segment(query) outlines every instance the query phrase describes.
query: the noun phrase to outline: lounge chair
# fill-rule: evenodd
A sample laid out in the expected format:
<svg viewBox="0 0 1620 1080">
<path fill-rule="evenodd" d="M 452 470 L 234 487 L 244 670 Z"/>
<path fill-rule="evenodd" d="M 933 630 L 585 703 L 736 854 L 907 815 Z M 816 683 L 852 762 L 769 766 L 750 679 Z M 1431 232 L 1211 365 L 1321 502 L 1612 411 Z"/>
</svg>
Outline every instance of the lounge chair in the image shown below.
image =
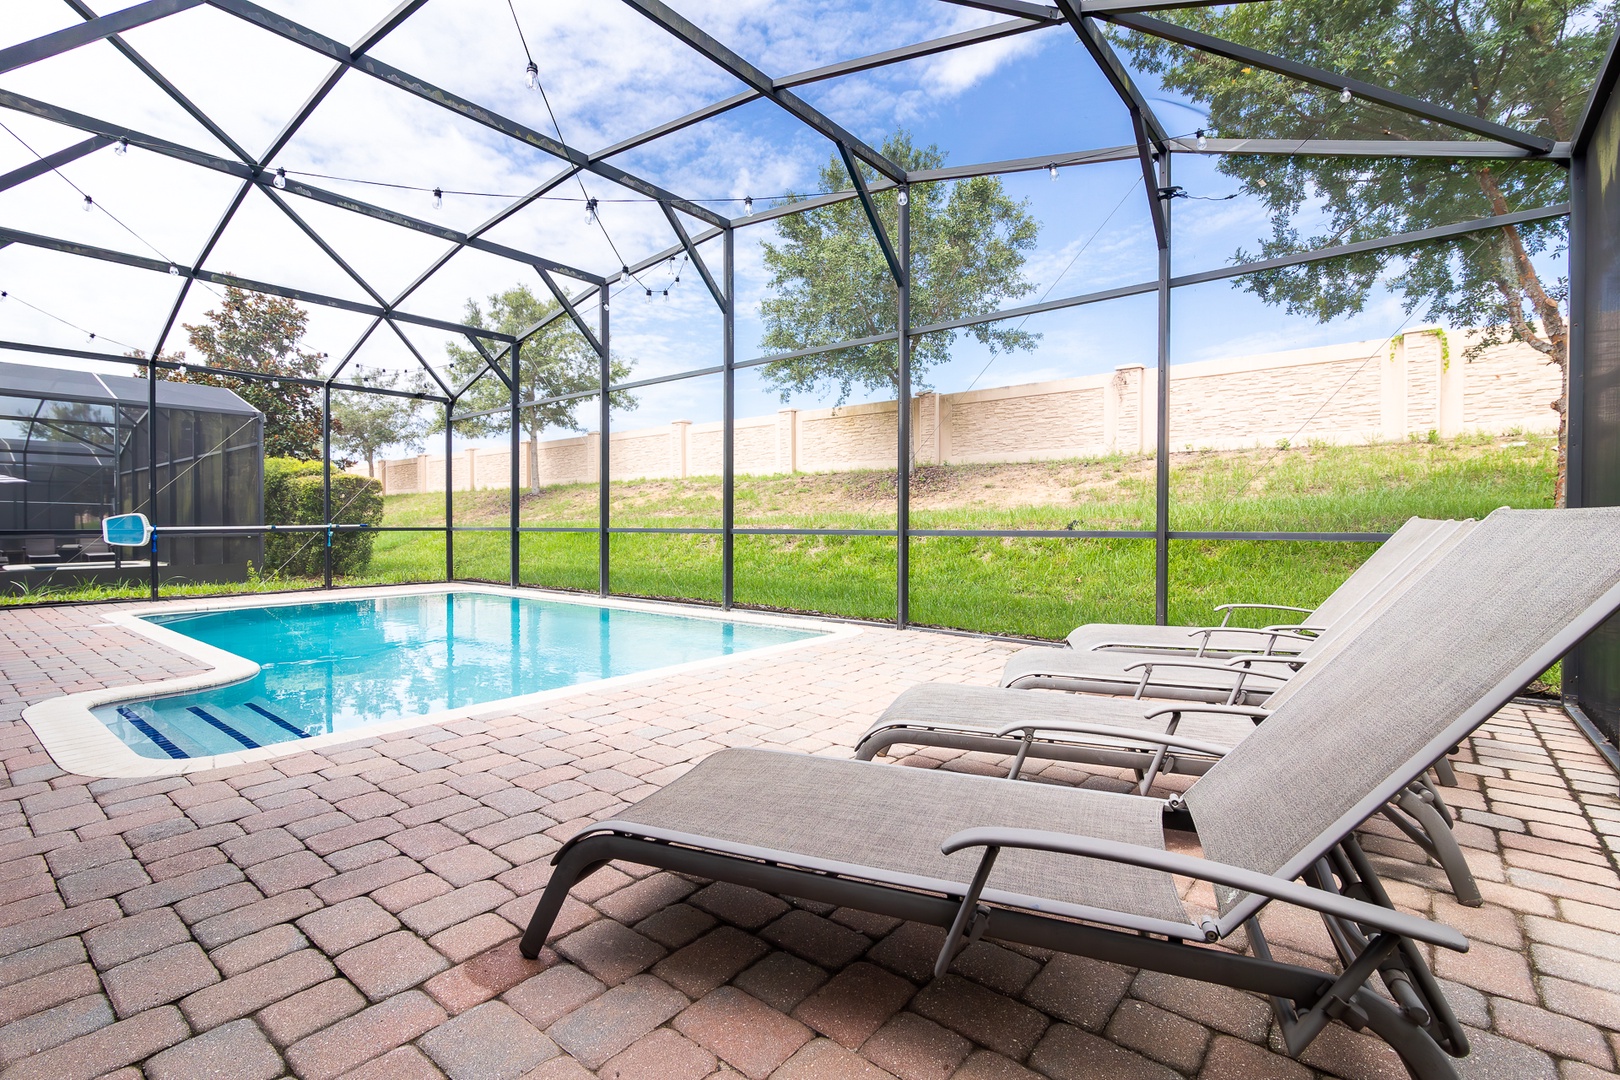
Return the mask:
<svg viewBox="0 0 1620 1080">
<path fill-rule="evenodd" d="M 1474 530 L 1477 522 L 1446 522 L 1430 542 L 1413 551 L 1360 595 L 1354 615 L 1338 618 L 1298 652 L 1286 655 L 1247 653 L 1223 659 L 1139 654 L 1119 651 L 1036 646 L 1013 653 L 1004 666 L 1000 685 L 1020 689 L 1049 689 L 1096 694 L 1250 705 L 1263 703 L 1309 663 L 1318 662 L 1351 637 Z"/>
<path fill-rule="evenodd" d="M 1296 653 L 1311 644 L 1316 636 L 1344 619 L 1355 617 L 1365 601 L 1390 575 L 1405 573 L 1404 563 L 1444 540 L 1460 523 L 1415 517 L 1408 520 L 1315 609 L 1269 603 L 1225 603 L 1213 609 L 1222 615 L 1219 625 L 1201 627 L 1128 624 L 1086 624 L 1067 634 L 1067 645 L 1078 651 L 1112 651 L 1183 654 L 1222 659 L 1245 652 Z M 1301 616 L 1293 621 L 1254 628 L 1229 626 L 1236 612 L 1257 610 L 1294 613 Z"/>
<path fill-rule="evenodd" d="M 1419 943 L 1464 952 L 1468 942 L 1455 930 L 1394 910 L 1353 830 L 1620 606 L 1620 563 L 1611 546 L 1620 510 L 1498 512 L 1387 608 L 1182 796 L 1164 803 L 1129 795 L 749 749 L 722 750 L 613 819 L 587 826 L 557 851 L 551 878 L 519 945 L 525 956 L 536 957 L 571 886 L 615 858 L 949 927 L 934 972 L 943 974 L 964 942 L 982 935 L 1198 979 L 1270 996 L 1288 1052 L 1298 1055 L 1335 1019 L 1383 1037 L 1419 1080 L 1456 1077 L 1445 1055 L 1465 1056 L 1468 1040 L 1424 960 Z M 1272 900 L 1315 910 L 1326 922 L 1342 965 L 1336 975 L 1274 959 L 1256 916 Z M 1172 874 L 1214 884 L 1216 912 L 1188 911 Z M 1203 858 L 1165 851 L 1165 823 L 1195 826 Z M 1482 585 L 1473 604 L 1445 603 L 1466 579 Z M 1217 946 L 1244 928 L 1251 956 Z M 1388 997 L 1368 984 L 1376 973 Z"/>
</svg>

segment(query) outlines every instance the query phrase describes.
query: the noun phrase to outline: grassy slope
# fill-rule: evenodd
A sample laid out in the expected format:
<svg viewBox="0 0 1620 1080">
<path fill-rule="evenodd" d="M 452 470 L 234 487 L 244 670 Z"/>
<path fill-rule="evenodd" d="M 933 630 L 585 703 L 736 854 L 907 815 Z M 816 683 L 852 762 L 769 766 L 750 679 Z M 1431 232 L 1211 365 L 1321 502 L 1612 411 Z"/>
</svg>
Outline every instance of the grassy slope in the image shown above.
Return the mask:
<svg viewBox="0 0 1620 1080">
<path fill-rule="evenodd" d="M 1478 517 L 1499 506 L 1540 507 L 1550 503 L 1555 447 L 1550 439 L 1518 436 L 1364 446 L 1176 454 L 1170 471 L 1173 530 L 1391 531 L 1409 516 Z M 920 623 L 1054 638 L 1087 621 L 1152 622 L 1153 543 L 1149 540 L 914 538 L 911 549 L 912 617 Z M 1094 460 L 921 468 L 912 480 L 913 528 L 1152 529 L 1153 458 L 1117 456 Z M 894 617 L 896 543 L 886 537 L 740 536 L 736 538 L 736 596 L 744 604 L 882 619 Z M 1175 541 L 1171 547 L 1171 621 L 1206 622 L 1212 605 L 1237 599 L 1315 605 L 1372 550 L 1366 544 Z M 736 519 L 741 526 L 893 528 L 894 477 L 873 472 L 738 478 Z M 716 601 L 720 593 L 720 537 L 617 533 L 609 541 L 614 592 Z M 718 527 L 721 509 L 718 477 L 683 481 L 630 481 L 612 485 L 612 523 L 622 527 Z M 522 580 L 533 585 L 594 590 L 597 584 L 595 535 L 529 532 L 521 537 Z M 444 538 L 428 533 L 379 534 L 369 574 L 344 583 L 444 580 Z M 525 527 L 595 526 L 597 487 L 578 483 L 522 495 L 519 516 Z M 505 533 L 457 533 L 455 576 L 505 581 L 511 553 Z M 511 508 L 506 492 L 455 492 L 456 526 L 506 526 Z M 387 498 L 385 525 L 433 527 L 444 522 L 444 496 L 436 494 Z M 271 579 L 263 588 L 305 584 Z"/>
</svg>

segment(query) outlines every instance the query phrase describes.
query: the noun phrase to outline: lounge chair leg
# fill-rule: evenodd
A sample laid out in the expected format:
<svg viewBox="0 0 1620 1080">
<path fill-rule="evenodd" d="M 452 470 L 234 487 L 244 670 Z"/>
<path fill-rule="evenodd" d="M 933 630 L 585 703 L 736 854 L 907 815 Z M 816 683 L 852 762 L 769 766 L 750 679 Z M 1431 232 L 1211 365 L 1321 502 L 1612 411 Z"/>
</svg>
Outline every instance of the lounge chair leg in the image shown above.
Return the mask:
<svg viewBox="0 0 1620 1080">
<path fill-rule="evenodd" d="M 1366 1026 L 1398 1054 L 1413 1080 L 1457 1080 L 1458 1075 L 1448 1056 L 1433 1039 L 1377 994 L 1364 990 L 1358 992 L 1352 1000 L 1366 1017 Z"/>
<path fill-rule="evenodd" d="M 1483 899 L 1480 889 L 1448 823 L 1438 809 L 1428 801 L 1409 791 L 1398 800 L 1401 809 L 1415 819 L 1422 827 L 1430 842 L 1433 855 L 1446 874 L 1456 899 L 1464 906 L 1473 907 L 1481 906 Z"/>
<path fill-rule="evenodd" d="M 526 958 L 535 960 L 544 945 L 561 907 L 573 885 L 605 865 L 606 861 L 592 856 L 589 850 L 591 846 L 588 840 L 568 853 L 556 867 L 538 903 L 520 943 L 520 952 Z"/>
<path fill-rule="evenodd" d="M 1438 781 L 1442 786 L 1454 787 L 1458 786 L 1457 776 L 1447 757 L 1442 757 L 1436 761 L 1432 767 Z"/>
</svg>

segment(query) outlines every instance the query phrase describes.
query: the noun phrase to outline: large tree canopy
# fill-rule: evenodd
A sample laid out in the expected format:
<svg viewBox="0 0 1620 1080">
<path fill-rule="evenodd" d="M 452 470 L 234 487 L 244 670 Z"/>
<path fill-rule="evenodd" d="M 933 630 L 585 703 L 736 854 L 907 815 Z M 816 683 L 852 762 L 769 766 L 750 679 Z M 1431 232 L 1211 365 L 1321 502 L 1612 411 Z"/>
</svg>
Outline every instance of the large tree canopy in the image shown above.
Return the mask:
<svg viewBox="0 0 1620 1080">
<path fill-rule="evenodd" d="M 1160 17 L 1236 42 L 1558 140 L 1568 140 L 1616 22 L 1616 0 L 1338 0 L 1328 6 L 1299 0 L 1160 12 Z M 1562 369 L 1567 365 L 1566 281 L 1544 281 L 1536 257 L 1567 242 L 1567 221 L 1558 219 L 1472 234 L 1458 240 L 1366 254 L 1246 276 L 1237 281 L 1267 301 L 1323 321 L 1359 311 L 1380 284 L 1401 294 L 1407 310 L 1449 324 L 1487 328 L 1479 348 L 1511 339 L 1526 342 Z M 1557 165 L 1518 160 L 1226 156 L 1218 165 L 1271 211 L 1271 233 L 1258 252 L 1237 251 L 1239 262 L 1562 202 L 1567 196 L 1565 171 Z M 1470 138 L 1453 129 L 1340 95 L 1132 31 L 1114 34 L 1140 68 L 1157 74 L 1165 87 L 1209 108 L 1208 134 L 1234 138 L 1424 140 Z M 1557 501 L 1563 503 L 1563 399 L 1549 404 L 1561 414 Z M 1302 210 L 1323 224 L 1302 231 Z"/>
<path fill-rule="evenodd" d="M 521 401 L 546 400 L 591 390 L 600 386 L 599 358 L 570 320 L 558 317 L 523 342 L 519 354 L 518 394 Z M 518 335 L 557 312 L 557 302 L 539 300 L 526 285 L 520 284 L 487 298 L 487 309 L 471 298 L 466 303 L 465 321 L 468 325 Z M 528 461 L 531 490 L 538 490 L 538 437 L 547 428 L 577 429 L 574 411 L 579 401 L 555 401 L 522 409 L 519 422 L 528 438 Z M 508 389 L 499 376 L 492 372 L 482 375 L 456 404 L 458 413 L 504 408 L 510 401 Z M 446 347 L 451 361 L 451 380 L 458 384 L 475 375 L 486 363 L 474 349 L 453 345 Z M 456 433 L 471 436 L 490 436 L 507 432 L 508 418 L 505 412 L 460 422 Z M 621 382 L 630 372 L 630 363 L 616 358 L 611 363 L 610 381 Z M 623 394 L 612 396 L 615 407 L 633 407 L 635 399 Z"/>
<path fill-rule="evenodd" d="M 898 331 L 897 296 L 889 270 L 858 200 L 848 200 L 776 219 L 777 241 L 763 244 L 772 295 L 761 304 L 765 328 L 761 347 L 767 352 L 788 352 Z M 1034 247 L 1039 227 L 1022 202 L 1008 197 L 999 178 L 987 177 L 944 183 L 915 184 L 910 191 L 912 325 L 926 325 L 990 312 L 1035 288 L 1022 274 L 1027 252 Z M 892 338 L 872 345 L 767 364 L 761 371 L 784 398 L 828 384 L 837 387 L 840 404 L 857 388 L 895 392 L 898 386 L 897 346 Z M 888 137 L 881 152 L 908 171 L 939 168 L 946 157 L 937 147 L 917 148 L 902 130 Z M 910 370 L 919 387 L 926 387 L 926 371 L 949 359 L 955 332 L 941 332 L 914 339 Z M 993 352 L 1032 348 L 1039 336 L 998 324 L 983 324 L 968 331 Z M 840 159 L 834 157 L 819 171 L 823 190 L 847 189 L 851 183 Z M 892 238 L 898 239 L 898 195 L 891 191 L 874 196 Z M 860 166 L 869 182 L 876 176 Z"/>
</svg>

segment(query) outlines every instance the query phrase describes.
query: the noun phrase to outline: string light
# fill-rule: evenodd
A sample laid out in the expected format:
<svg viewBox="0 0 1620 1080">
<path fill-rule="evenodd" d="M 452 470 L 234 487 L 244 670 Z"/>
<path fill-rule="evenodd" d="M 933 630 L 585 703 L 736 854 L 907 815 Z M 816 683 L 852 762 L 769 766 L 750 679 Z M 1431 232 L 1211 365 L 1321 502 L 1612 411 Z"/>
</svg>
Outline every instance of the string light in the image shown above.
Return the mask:
<svg viewBox="0 0 1620 1080">
<path fill-rule="evenodd" d="M 1339 98 L 1340 102 L 1346 104 L 1350 103 L 1353 99 L 1354 95 L 1352 91 L 1349 87 L 1345 87 L 1340 90 Z"/>
<path fill-rule="evenodd" d="M 1208 142 L 1204 129 L 1198 129 L 1196 132 L 1196 146 L 1199 151 L 1207 150 Z"/>
<path fill-rule="evenodd" d="M 286 171 L 284 167 L 278 167 L 275 172 L 272 182 L 274 187 L 278 189 L 285 189 L 286 185 Z"/>
<path fill-rule="evenodd" d="M 177 277 L 181 275 L 178 266 L 172 263 L 168 266 L 168 275 Z"/>
<path fill-rule="evenodd" d="M 909 202 L 909 197 L 908 190 L 903 187 L 898 190 L 897 201 L 899 206 L 907 206 Z"/>
<path fill-rule="evenodd" d="M 599 204 L 597 199 L 593 197 L 586 200 L 586 224 L 594 224 L 597 222 L 597 213 Z"/>
<path fill-rule="evenodd" d="M 527 65 L 525 71 L 525 76 L 526 88 L 531 91 L 537 90 L 540 85 L 538 68 L 536 63 L 531 59 Z"/>
<path fill-rule="evenodd" d="M 435 210 L 442 209 L 443 203 L 443 193 L 440 188 L 436 187 L 432 191 L 433 201 L 432 205 Z"/>
<path fill-rule="evenodd" d="M 751 215 L 753 212 L 753 199 L 751 195 L 743 197 L 745 215 Z"/>
<path fill-rule="evenodd" d="M 1056 181 L 1059 177 L 1059 171 L 1058 167 L 1055 163 L 1051 163 L 1047 167 L 1049 174 L 1051 180 Z"/>
<path fill-rule="evenodd" d="M 114 153 L 119 156 L 123 156 L 127 154 L 129 147 L 129 140 L 126 138 L 120 138 L 118 142 L 114 145 Z"/>
<path fill-rule="evenodd" d="M 91 211 L 95 203 L 89 194 L 84 194 L 82 209 L 87 213 Z"/>
</svg>

